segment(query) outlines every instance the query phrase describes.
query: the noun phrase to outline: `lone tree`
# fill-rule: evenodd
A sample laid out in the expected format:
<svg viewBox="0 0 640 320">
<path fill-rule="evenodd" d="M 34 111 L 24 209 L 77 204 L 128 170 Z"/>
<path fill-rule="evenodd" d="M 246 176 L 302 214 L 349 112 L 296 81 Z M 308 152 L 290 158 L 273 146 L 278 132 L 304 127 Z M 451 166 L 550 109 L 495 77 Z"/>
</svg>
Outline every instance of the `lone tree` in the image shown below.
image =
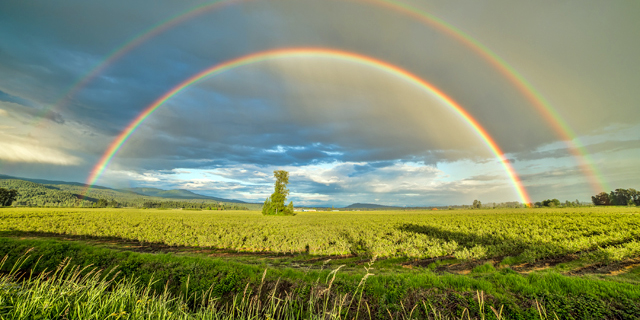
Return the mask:
<svg viewBox="0 0 640 320">
<path fill-rule="evenodd" d="M 293 215 L 293 204 L 291 201 L 288 206 L 285 206 L 285 201 L 290 191 L 286 187 L 287 183 L 288 185 L 289 174 L 287 171 L 281 170 L 277 170 L 273 172 L 276 179 L 274 193 L 270 197 L 265 200 L 262 210 L 263 215 Z"/>
<path fill-rule="evenodd" d="M 15 201 L 18 194 L 19 193 L 15 190 L 10 190 L 2 188 L 0 188 L 0 206 L 11 206 L 14 200 Z"/>
</svg>

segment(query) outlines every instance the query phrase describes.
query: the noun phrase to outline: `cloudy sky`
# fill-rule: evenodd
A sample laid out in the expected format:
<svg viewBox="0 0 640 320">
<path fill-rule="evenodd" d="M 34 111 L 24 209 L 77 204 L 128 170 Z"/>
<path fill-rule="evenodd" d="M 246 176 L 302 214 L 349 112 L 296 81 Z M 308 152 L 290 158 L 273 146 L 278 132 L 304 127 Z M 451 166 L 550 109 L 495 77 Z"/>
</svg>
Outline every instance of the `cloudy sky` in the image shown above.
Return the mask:
<svg viewBox="0 0 640 320">
<path fill-rule="evenodd" d="M 479 1 L 283 0 L 226 1 L 180 17 L 181 13 L 215 2 L 183 1 L 2 1 L 0 5 L 0 173 L 22 177 L 84 182 L 116 136 L 158 98 L 198 72 L 243 56 L 266 50 L 309 47 L 339 50 L 364 55 L 408 71 L 445 93 L 467 111 L 484 129 L 504 153 L 534 202 L 549 198 L 589 200 L 595 192 L 640 186 L 640 1 Z M 324 56 L 293 57 L 256 61 L 201 80 L 176 94 L 146 119 L 112 159 L 97 184 L 117 188 L 138 186 L 187 189 L 203 194 L 261 203 L 273 189 L 273 170 L 289 170 L 291 197 L 295 204 L 342 206 L 357 202 L 415 206 L 513 201 L 521 200 L 500 161 L 474 129 L 450 107 L 415 83 L 370 65 Z M 555 120 L 535 105 L 542 97 L 557 115 Z M 531 86 L 529 92 L 513 79 L 514 73 Z"/>
</svg>

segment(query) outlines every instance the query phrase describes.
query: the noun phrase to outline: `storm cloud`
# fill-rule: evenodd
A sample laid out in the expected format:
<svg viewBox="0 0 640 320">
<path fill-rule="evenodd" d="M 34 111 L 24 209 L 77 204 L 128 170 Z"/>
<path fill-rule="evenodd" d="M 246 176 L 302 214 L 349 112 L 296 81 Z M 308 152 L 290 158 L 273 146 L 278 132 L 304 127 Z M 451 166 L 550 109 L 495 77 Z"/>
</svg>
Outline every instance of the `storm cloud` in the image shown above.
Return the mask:
<svg viewBox="0 0 640 320">
<path fill-rule="evenodd" d="M 365 55 L 391 64 L 422 78 L 461 105 L 506 155 L 534 199 L 558 193 L 570 198 L 589 199 L 588 172 L 576 169 L 575 151 L 569 149 L 566 142 L 584 146 L 590 162 L 608 185 L 633 184 L 639 171 L 628 164 L 640 153 L 637 138 L 640 133 L 640 92 L 634 88 L 640 80 L 637 58 L 640 5 L 632 2 L 603 3 L 595 1 L 516 3 L 508 1 L 482 1 L 466 4 L 406 1 L 407 5 L 423 10 L 462 31 L 493 52 L 532 86 L 529 92 L 506 74 L 507 65 L 496 65 L 461 38 L 403 12 L 366 1 L 253 1 L 223 4 L 155 33 L 153 37 L 136 38 L 179 13 L 203 3 L 197 1 L 111 2 L 107 4 L 82 1 L 24 3 L 8 2 L 0 4 L 0 144 L 0 173 L 80 181 L 86 179 L 92 167 L 120 132 L 158 98 L 196 73 L 247 54 L 281 48 L 328 48 Z M 424 205 L 468 202 L 480 196 L 485 201 L 516 201 L 513 184 L 485 141 L 456 111 L 418 84 L 395 73 L 334 57 L 287 57 L 251 63 L 205 78 L 172 97 L 140 125 L 112 160 L 100 183 L 108 185 L 141 185 L 165 188 L 181 187 L 213 195 L 252 200 L 269 193 L 272 171 L 284 167 L 292 173 L 292 198 L 310 204 L 365 202 Z M 552 109 L 555 119 L 540 110 L 543 99 Z M 193 169 L 203 175 L 175 174 Z M 85 78 L 100 65 L 102 70 L 91 78 Z M 142 39 L 137 46 L 125 47 L 134 39 Z M 125 55 L 113 55 L 121 48 L 129 48 Z M 569 185 L 583 186 L 568 192 Z"/>
</svg>

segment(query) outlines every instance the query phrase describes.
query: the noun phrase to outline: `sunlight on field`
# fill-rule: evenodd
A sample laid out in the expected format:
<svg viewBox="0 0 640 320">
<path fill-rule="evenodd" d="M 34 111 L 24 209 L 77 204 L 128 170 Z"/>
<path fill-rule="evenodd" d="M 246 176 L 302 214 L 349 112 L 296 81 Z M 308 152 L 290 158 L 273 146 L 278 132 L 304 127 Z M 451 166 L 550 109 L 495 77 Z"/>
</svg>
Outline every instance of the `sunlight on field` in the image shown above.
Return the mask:
<svg viewBox="0 0 640 320">
<path fill-rule="evenodd" d="M 7 232 L 35 232 L 117 238 L 167 244 L 173 246 L 209 247 L 247 252 L 302 253 L 317 255 L 347 255 L 391 257 L 428 258 L 450 256 L 460 259 L 481 259 L 516 255 L 522 260 L 529 261 L 566 254 L 588 252 L 591 256 L 604 261 L 618 261 L 640 254 L 640 208 L 630 207 L 608 208 L 475 210 L 434 212 L 426 211 L 319 212 L 302 213 L 295 216 L 264 216 L 254 211 L 219 212 L 201 211 L 121 209 L 67 209 L 33 208 L 1 209 L 0 230 Z"/>
</svg>

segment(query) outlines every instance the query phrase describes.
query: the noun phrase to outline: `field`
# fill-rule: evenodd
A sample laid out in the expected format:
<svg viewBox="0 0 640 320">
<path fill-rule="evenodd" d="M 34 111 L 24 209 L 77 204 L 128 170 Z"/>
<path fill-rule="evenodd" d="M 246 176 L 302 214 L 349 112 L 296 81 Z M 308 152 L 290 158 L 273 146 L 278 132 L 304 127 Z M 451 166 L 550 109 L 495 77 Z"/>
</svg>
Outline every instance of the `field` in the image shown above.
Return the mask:
<svg viewBox="0 0 640 320">
<path fill-rule="evenodd" d="M 22 264 L 21 268 L 41 271 L 55 269 L 67 256 L 81 266 L 90 264 L 105 269 L 118 266 L 122 274 L 139 278 L 143 284 L 153 276 L 160 282 L 152 290 L 161 291 L 163 286 L 179 296 L 190 290 L 206 290 L 205 282 L 218 289 L 216 299 L 231 301 L 251 287 L 255 291 L 266 283 L 276 292 L 287 295 L 295 291 L 301 300 L 290 298 L 287 310 L 300 308 L 301 301 L 310 301 L 314 288 L 327 288 L 329 278 L 337 275 L 331 302 L 335 306 L 342 295 L 364 301 L 372 318 L 420 318 L 416 315 L 439 317 L 500 318 L 500 312 L 489 311 L 489 306 L 499 309 L 505 306 L 503 318 L 545 318 L 544 309 L 549 310 L 549 318 L 638 318 L 640 312 L 640 208 L 635 207 L 418 211 L 336 212 L 307 212 L 292 216 L 264 216 L 254 211 L 213 212 L 209 211 L 138 209 L 0 208 L 1 253 L 12 256 L 3 268 L 9 270 L 20 254 L 33 246 L 34 257 Z M 351 306 L 337 313 L 352 317 L 361 307 Z M 421 306 L 414 315 L 404 311 L 405 307 Z M 578 310 L 580 305 L 589 307 L 588 312 Z M 265 269 L 269 270 L 267 277 L 261 277 Z M 194 301 L 191 312 L 198 312 Z M 34 256 L 42 256 L 37 265 Z M 360 280 L 367 279 L 366 287 Z"/>
</svg>

